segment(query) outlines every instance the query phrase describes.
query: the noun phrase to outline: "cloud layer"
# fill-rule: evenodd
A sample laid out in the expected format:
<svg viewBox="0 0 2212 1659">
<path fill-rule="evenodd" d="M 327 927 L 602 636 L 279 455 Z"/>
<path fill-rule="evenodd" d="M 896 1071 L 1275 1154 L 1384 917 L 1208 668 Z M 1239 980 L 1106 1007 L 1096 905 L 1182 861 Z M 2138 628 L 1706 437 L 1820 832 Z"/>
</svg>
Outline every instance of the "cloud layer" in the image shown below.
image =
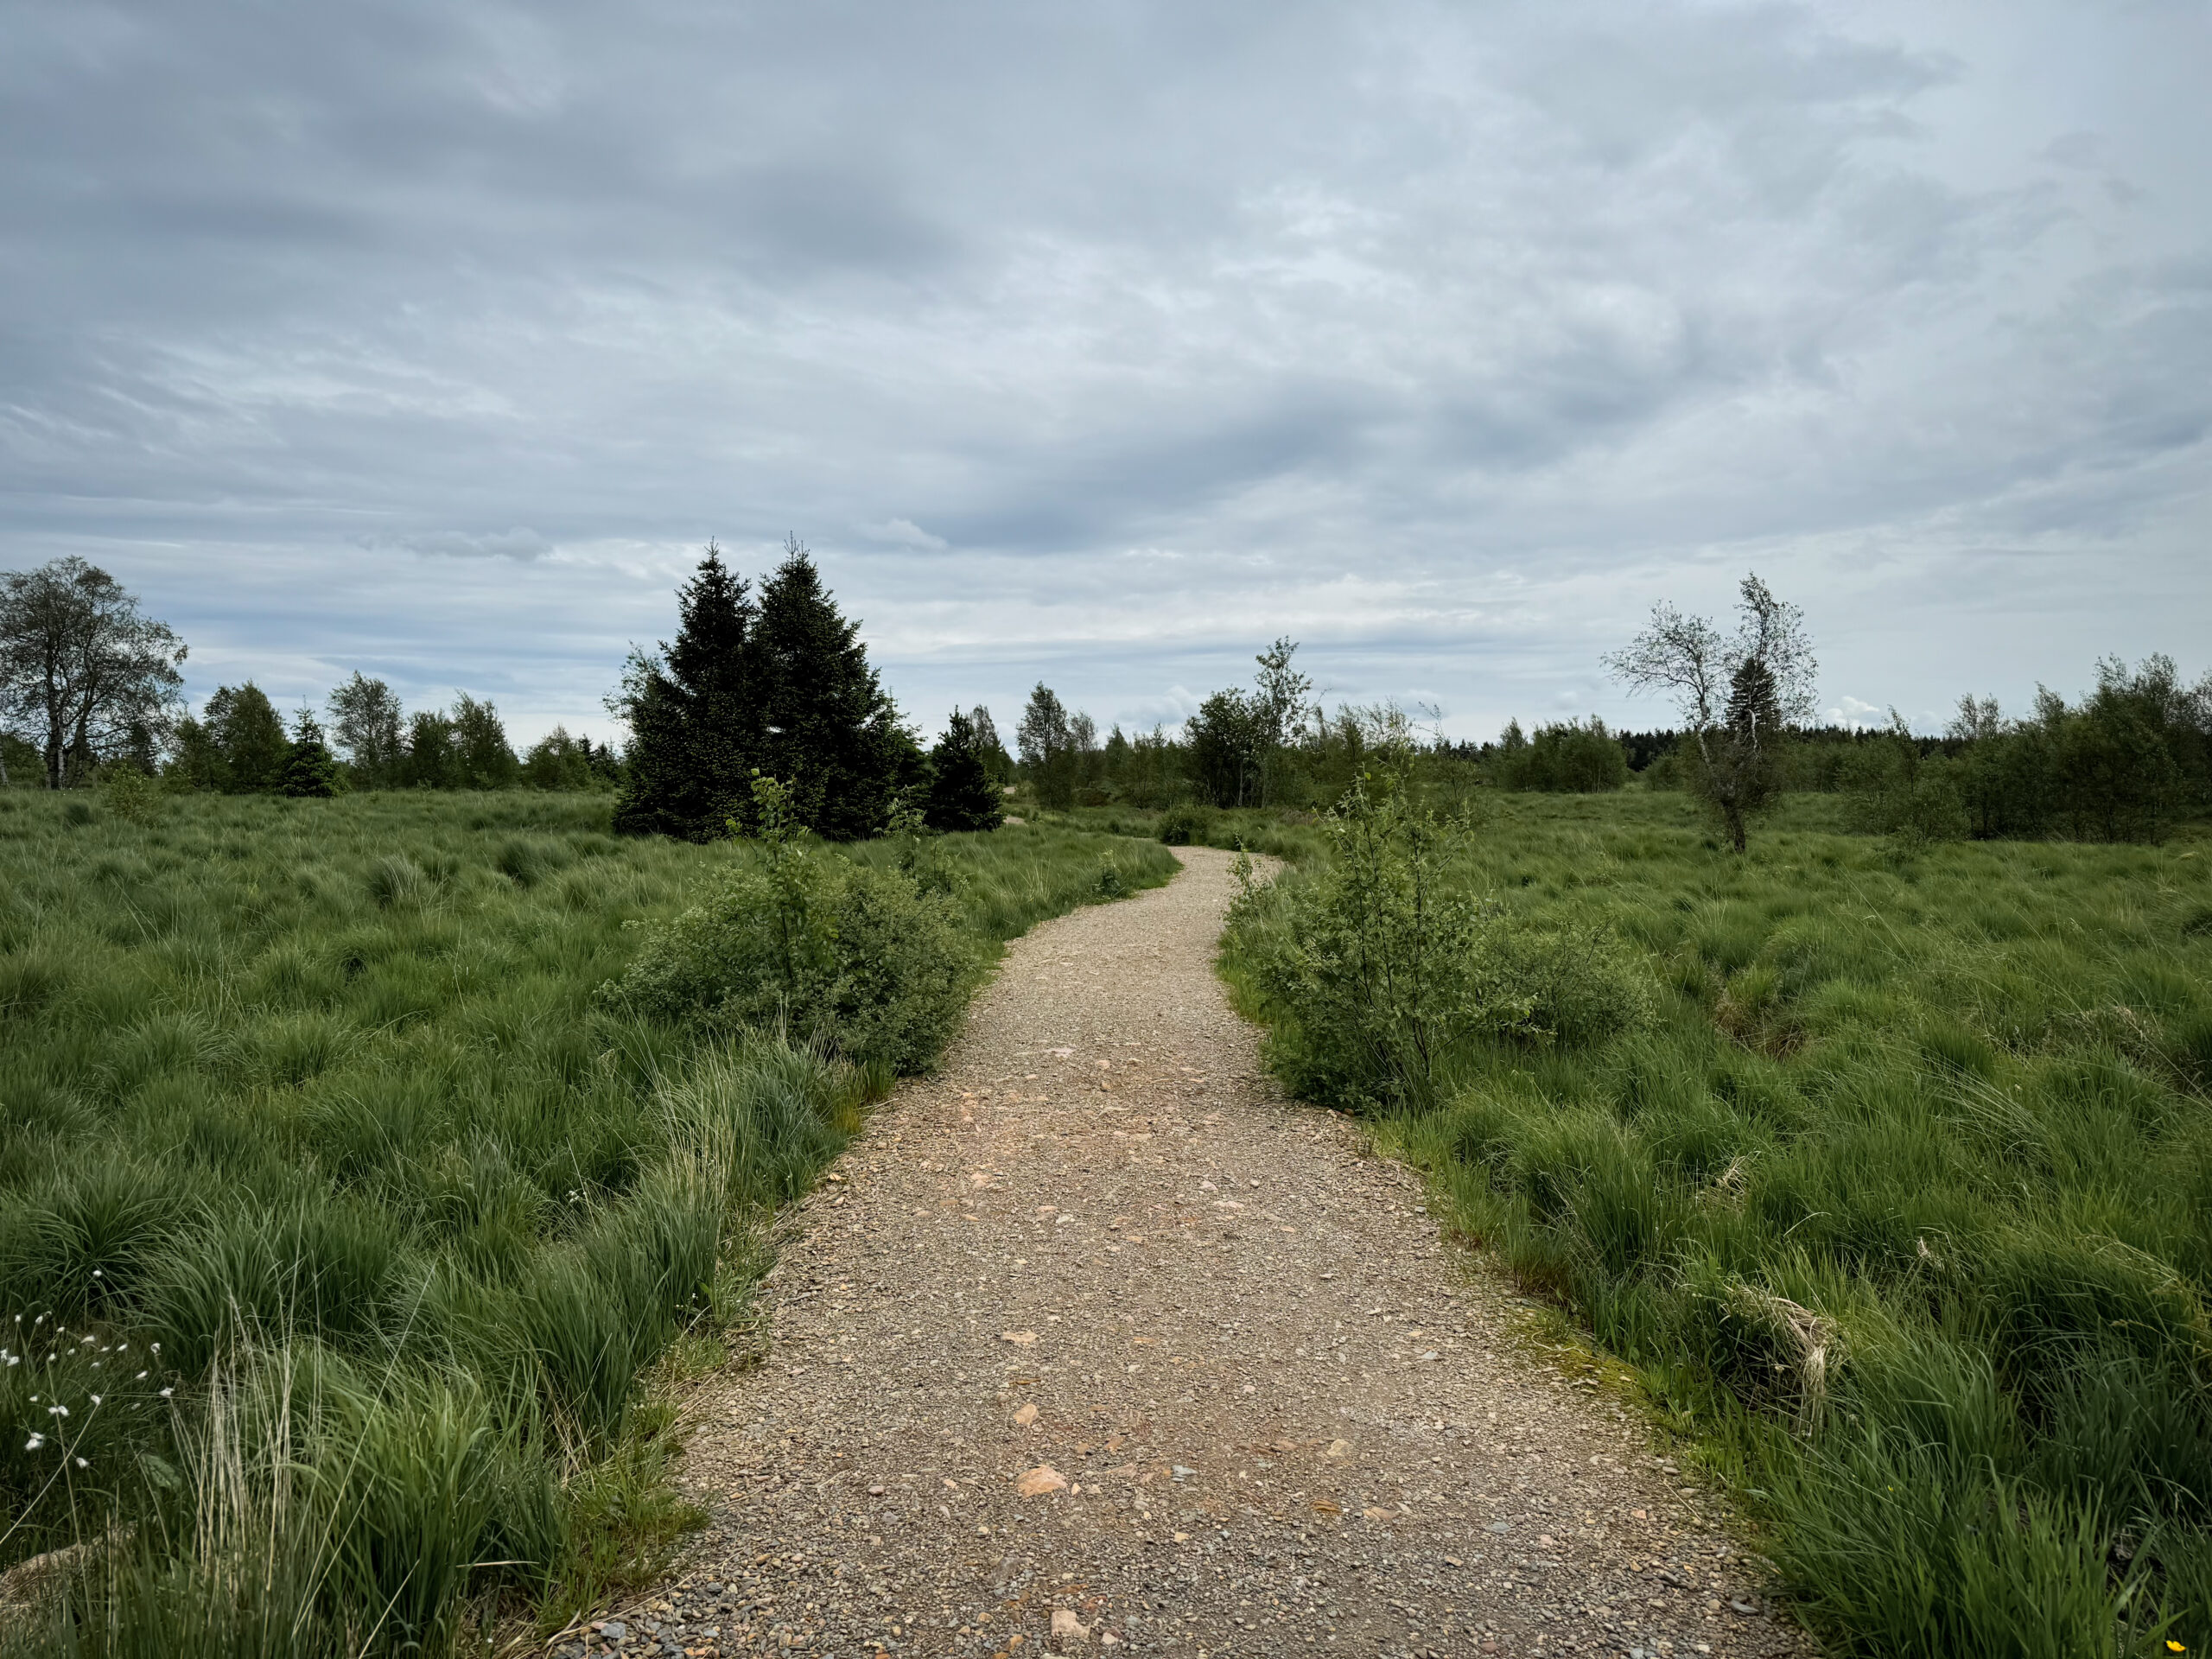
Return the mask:
<svg viewBox="0 0 2212 1659">
<path fill-rule="evenodd" d="M 7 10 L 0 100 L 0 565 L 81 551 L 142 588 L 192 641 L 196 689 L 251 672 L 280 696 L 313 695 L 359 665 L 422 697 L 490 692 L 521 729 L 591 725 L 626 644 L 669 631 L 671 586 L 709 535 L 756 569 L 791 531 L 810 542 L 910 709 L 932 725 L 953 701 L 1008 706 L 1040 675 L 1106 720 L 1170 718 L 1286 632 L 1337 696 L 1433 701 L 1459 732 L 1588 708 L 1634 716 L 1595 666 L 1658 596 L 1718 609 L 1747 566 L 1805 605 L 1823 652 L 1823 706 L 1936 712 L 1961 692 L 2079 684 L 2103 651 L 2201 652 L 2212 601 L 2212 188 L 2203 178 L 2212 29 L 2201 6 L 1812 9 L 1790 6 L 542 6 L 399 3 L 348 13 L 183 1 Z"/>
</svg>

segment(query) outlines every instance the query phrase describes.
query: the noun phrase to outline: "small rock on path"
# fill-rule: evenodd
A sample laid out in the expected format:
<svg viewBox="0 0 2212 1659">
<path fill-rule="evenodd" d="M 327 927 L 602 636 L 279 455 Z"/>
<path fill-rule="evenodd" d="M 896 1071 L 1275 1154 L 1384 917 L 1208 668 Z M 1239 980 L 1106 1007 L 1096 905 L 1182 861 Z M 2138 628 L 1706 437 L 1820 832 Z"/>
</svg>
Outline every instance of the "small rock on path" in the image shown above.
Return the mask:
<svg viewBox="0 0 2212 1659">
<path fill-rule="evenodd" d="M 1230 854 L 1190 848 L 1169 887 L 1048 922 L 1015 943 L 938 1076 L 905 1084 L 794 1217 L 766 1287 L 772 1337 L 765 1363 L 702 1389 L 682 1479 L 713 1516 L 683 1572 L 588 1644 L 628 1653 L 1029 1656 L 1036 1654 L 1768 1655 L 1809 1650 L 1766 1606 L 1763 1585 L 1718 1519 L 1623 1408 L 1574 1388 L 1518 1341 L 1512 1291 L 1440 1242 L 1415 1176 L 1363 1154 L 1353 1127 L 1280 1096 L 1211 966 L 1231 882 Z"/>
</svg>

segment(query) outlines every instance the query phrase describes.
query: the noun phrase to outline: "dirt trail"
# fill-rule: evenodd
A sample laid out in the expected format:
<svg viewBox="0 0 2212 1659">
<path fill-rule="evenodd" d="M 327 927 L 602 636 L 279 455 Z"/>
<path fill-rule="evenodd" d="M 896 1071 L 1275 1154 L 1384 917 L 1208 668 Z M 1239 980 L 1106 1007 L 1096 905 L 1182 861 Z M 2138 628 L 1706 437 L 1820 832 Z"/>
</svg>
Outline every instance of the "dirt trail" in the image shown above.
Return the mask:
<svg viewBox="0 0 2212 1659">
<path fill-rule="evenodd" d="M 1048 1652 L 1747 1655 L 1800 1651 L 1713 1516 L 1619 1407 L 1573 1383 L 1514 1334 L 1529 1319 L 1509 1289 L 1441 1243 L 1415 1178 L 1361 1154 L 1353 1128 L 1275 1093 L 1211 967 L 1230 880 L 1229 855 L 1193 849 L 1169 887 L 1049 922 L 1017 943 L 938 1076 L 904 1086 L 797 1216 L 767 1287 L 773 1341 L 760 1368 L 732 1374 L 701 1395 L 683 1480 L 714 1517 L 683 1573 L 592 1641 L 628 1651 L 1027 1656 Z"/>
</svg>

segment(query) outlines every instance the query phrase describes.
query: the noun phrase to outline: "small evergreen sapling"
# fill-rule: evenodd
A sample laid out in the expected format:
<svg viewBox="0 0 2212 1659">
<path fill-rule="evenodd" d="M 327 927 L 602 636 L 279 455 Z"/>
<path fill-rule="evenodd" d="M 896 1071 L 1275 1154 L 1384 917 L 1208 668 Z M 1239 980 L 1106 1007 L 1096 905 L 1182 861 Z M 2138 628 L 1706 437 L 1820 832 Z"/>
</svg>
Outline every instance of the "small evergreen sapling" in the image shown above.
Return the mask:
<svg viewBox="0 0 2212 1659">
<path fill-rule="evenodd" d="M 929 828 L 942 832 L 995 830 L 1003 821 L 1002 796 L 989 775 L 986 758 L 978 743 L 976 728 L 969 717 L 956 709 L 948 720 L 946 730 L 930 754 L 930 779 L 922 817 Z"/>
<path fill-rule="evenodd" d="M 326 745 L 321 726 L 308 710 L 302 709 L 295 718 L 291 742 L 286 755 L 280 787 L 282 794 L 296 798 L 331 798 L 340 792 L 340 776 L 336 760 Z"/>
</svg>

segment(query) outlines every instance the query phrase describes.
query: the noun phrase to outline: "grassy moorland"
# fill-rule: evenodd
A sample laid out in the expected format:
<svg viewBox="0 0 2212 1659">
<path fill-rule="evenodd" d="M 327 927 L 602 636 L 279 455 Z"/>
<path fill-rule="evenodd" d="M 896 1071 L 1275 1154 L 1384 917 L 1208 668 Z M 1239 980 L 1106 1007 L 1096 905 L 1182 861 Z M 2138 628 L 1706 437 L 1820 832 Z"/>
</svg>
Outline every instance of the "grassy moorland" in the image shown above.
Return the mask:
<svg viewBox="0 0 2212 1659">
<path fill-rule="evenodd" d="M 690 1517 L 660 1478 L 669 1414 L 653 1370 L 741 1317 L 766 1212 L 807 1185 L 890 1080 L 883 1060 L 793 1044 L 775 1031 L 644 1017 L 603 989 L 693 895 L 760 861 L 757 848 L 614 838 L 605 797 L 542 795 L 61 798 L 0 791 L 0 1567 L 84 1544 L 57 1618 L 8 1632 L 11 1650 L 111 1654 L 443 1652 L 467 1630 L 528 1618 L 553 1625 L 650 1565 Z M 1004 940 L 1051 913 L 1167 879 L 1167 852 L 1068 830 L 1018 829 L 924 843 L 923 881 L 970 986 Z M 903 849 L 878 843 L 805 855 L 893 872 Z"/>
<path fill-rule="evenodd" d="M 1224 963 L 1294 1087 L 1374 1114 L 1382 1140 L 1431 1172 L 1459 1226 L 1580 1319 L 1693 1433 L 1759 1516 L 1803 1616 L 1835 1653 L 1871 1656 L 2152 1654 L 2212 1641 L 2212 841 L 2183 833 L 2162 846 L 1990 842 L 1906 849 L 1837 830 L 1829 800 L 1794 797 L 1740 858 L 1722 852 L 1682 797 L 1637 792 L 1604 798 L 1488 797 L 1464 841 L 1441 840 L 1426 902 L 1489 894 L 1462 922 L 1535 976 L 1481 982 L 1489 1023 L 1431 1022 L 1452 1039 L 1420 1057 L 1402 1034 L 1429 1015 L 1345 969 L 1349 939 L 1403 946 L 1346 921 L 1346 900 L 1413 917 L 1410 855 L 1382 871 L 1386 904 L 1347 888 L 1338 857 L 1315 857 L 1240 905 Z M 1605 984 L 1632 988 L 1624 1019 L 1551 1018 Z"/>
</svg>

